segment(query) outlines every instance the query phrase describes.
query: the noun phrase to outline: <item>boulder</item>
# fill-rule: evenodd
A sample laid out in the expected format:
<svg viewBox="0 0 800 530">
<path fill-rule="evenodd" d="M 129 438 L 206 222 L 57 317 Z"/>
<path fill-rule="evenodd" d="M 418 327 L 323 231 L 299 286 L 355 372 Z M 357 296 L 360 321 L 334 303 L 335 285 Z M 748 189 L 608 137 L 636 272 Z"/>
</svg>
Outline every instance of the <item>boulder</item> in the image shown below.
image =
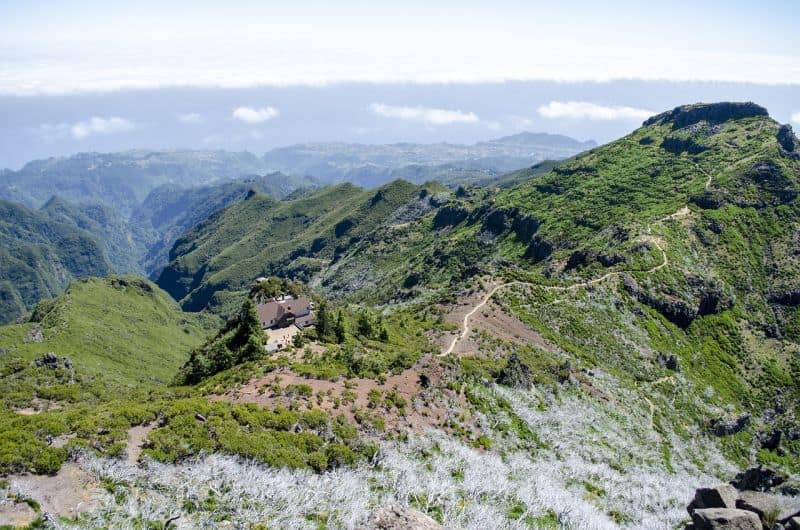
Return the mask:
<svg viewBox="0 0 800 530">
<path fill-rule="evenodd" d="M 739 490 L 763 491 L 767 491 L 784 483 L 787 479 L 775 471 L 771 469 L 761 466 L 748 469 L 737 474 L 731 484 Z"/>
<path fill-rule="evenodd" d="M 789 530 L 800 530 L 800 516 L 796 516 L 791 518 L 786 522 L 786 523 L 785 527 Z"/>
<path fill-rule="evenodd" d="M 720 418 L 712 420 L 710 425 L 713 433 L 717 436 L 728 436 L 740 432 L 748 426 L 750 422 L 750 414 L 745 413 L 737 417 L 731 418 Z"/>
<path fill-rule="evenodd" d="M 754 491 L 742 491 L 739 496 L 736 503 L 737 508 L 742 509 L 756 513 L 766 524 L 769 519 L 771 522 L 780 521 L 787 521 L 800 512 L 800 499 L 797 498 Z"/>
<path fill-rule="evenodd" d="M 365 525 L 360 528 L 363 530 L 437 530 L 444 528 L 428 516 L 417 511 L 409 508 L 394 504 L 390 504 L 384 506 L 373 512 Z"/>
<path fill-rule="evenodd" d="M 691 515 L 695 530 L 762 530 L 762 524 L 758 516 L 754 513 L 749 511 L 733 508 L 706 508 L 697 510 Z"/>
<path fill-rule="evenodd" d="M 676 372 L 680 372 L 679 360 L 677 356 L 673 354 L 660 354 L 658 358 L 659 363 L 667 369 Z"/>
<path fill-rule="evenodd" d="M 66 357 L 59 357 L 53 352 L 49 352 L 42 355 L 40 358 L 36 359 L 35 364 L 38 367 L 54 370 L 60 368 L 71 370 L 73 366 L 70 360 Z"/>
<path fill-rule="evenodd" d="M 715 508 L 724 508 L 731 509 L 736 508 L 737 492 L 735 488 L 729 484 L 720 484 L 712 487 L 701 487 L 696 490 L 694 498 L 688 506 L 686 510 L 691 514 L 700 509 Z"/>
</svg>

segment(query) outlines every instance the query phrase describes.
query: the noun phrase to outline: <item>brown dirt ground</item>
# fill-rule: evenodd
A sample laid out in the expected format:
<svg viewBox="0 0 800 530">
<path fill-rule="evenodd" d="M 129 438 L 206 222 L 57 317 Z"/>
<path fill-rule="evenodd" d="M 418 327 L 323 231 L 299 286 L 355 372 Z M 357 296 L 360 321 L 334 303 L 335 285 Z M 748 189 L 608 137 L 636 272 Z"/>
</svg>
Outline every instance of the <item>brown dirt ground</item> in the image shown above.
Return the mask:
<svg viewBox="0 0 800 530">
<path fill-rule="evenodd" d="M 307 409 L 318 408 L 335 415 L 342 414 L 352 421 L 356 420 L 352 409 L 359 408 L 383 418 L 387 428 L 421 433 L 433 426 L 440 427 L 448 421 L 450 411 L 455 402 L 463 405 L 464 398 L 454 391 L 444 390 L 443 395 L 433 397 L 426 392 L 420 381 L 420 373 L 426 374 L 430 381 L 430 386 L 435 388 L 441 377 L 441 367 L 429 356 L 419 361 L 416 366 L 400 373 L 388 375 L 384 384 L 374 379 L 355 378 L 330 381 L 303 377 L 285 369 L 254 379 L 239 388 L 211 398 L 215 400 L 223 400 L 240 403 L 252 403 L 270 407 L 281 406 L 288 407 L 294 402 L 302 402 Z M 368 393 L 374 389 L 385 395 L 393 390 L 406 401 L 405 415 L 400 415 L 396 409 L 381 405 L 373 409 L 368 407 Z M 268 387 L 276 383 L 283 389 L 290 385 L 309 385 L 313 393 L 311 397 L 288 396 L 282 391 L 278 395 Z M 352 400 L 345 397 L 346 392 L 354 394 Z M 317 397 L 320 391 L 323 395 L 320 402 Z M 337 406 L 334 400 L 338 397 L 341 403 Z"/>
<path fill-rule="evenodd" d="M 69 518 L 73 518 L 82 512 L 89 511 L 96 507 L 102 490 L 92 477 L 75 463 L 65 463 L 55 476 L 26 475 L 9 477 L 10 491 L 20 493 L 25 496 L 36 500 L 41 506 L 42 512 Z"/>
<path fill-rule="evenodd" d="M 26 527 L 36 519 L 36 512 L 24 502 L 15 502 L 10 499 L 0 500 L 0 527 L 6 526 L 15 527 Z"/>
<path fill-rule="evenodd" d="M 136 465 L 141 454 L 144 445 L 150 432 L 156 427 L 155 423 L 136 426 L 130 429 L 127 434 L 126 459 L 127 463 L 131 465 Z"/>
</svg>

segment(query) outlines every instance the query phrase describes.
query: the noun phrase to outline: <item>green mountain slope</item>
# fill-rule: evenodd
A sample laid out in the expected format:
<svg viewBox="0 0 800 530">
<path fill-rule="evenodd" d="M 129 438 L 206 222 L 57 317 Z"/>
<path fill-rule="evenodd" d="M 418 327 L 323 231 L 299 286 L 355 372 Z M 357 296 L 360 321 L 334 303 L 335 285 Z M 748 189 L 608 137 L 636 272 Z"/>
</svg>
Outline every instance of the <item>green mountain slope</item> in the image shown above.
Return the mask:
<svg viewBox="0 0 800 530">
<path fill-rule="evenodd" d="M 279 272 L 307 279 L 336 260 L 358 241 L 373 238 L 375 231 L 394 223 L 402 224 L 406 216 L 415 216 L 430 208 L 428 200 L 432 190 L 442 190 L 437 186 L 416 186 L 400 180 L 374 190 L 367 190 L 348 184 L 330 187 L 294 200 L 278 202 L 264 195 L 252 194 L 245 200 L 216 214 L 190 231 L 178 240 L 170 254 L 172 260 L 159 277 L 158 284 L 180 301 L 185 309 L 198 310 L 207 306 L 232 308 L 229 293 L 247 289 L 255 277 Z"/>
<path fill-rule="evenodd" d="M 146 280 L 131 276 L 110 276 L 102 279 L 92 278 L 73 281 L 64 293 L 37 306 L 29 323 L 0 327 L 0 347 L 4 348 L 0 360 L 4 366 L 10 363 L 27 363 L 49 352 L 68 358 L 76 370 L 109 388 L 148 389 L 165 385 L 173 379 L 178 369 L 187 359 L 189 350 L 197 345 L 218 323 L 216 319 L 205 315 L 185 314 L 168 295 Z M 44 389 L 29 389 L 33 394 L 25 394 L 26 399 L 32 399 Z M 22 407 L 31 403 L 20 402 L 18 394 L 15 404 Z M 7 378 L 3 384 L 11 384 Z M 24 392 L 18 387 L 15 392 Z"/>
<path fill-rule="evenodd" d="M 56 221 L 68 224 L 73 224 L 78 228 L 87 232 L 93 236 L 103 248 L 105 254 L 114 272 L 122 274 L 129 273 L 136 273 L 140 271 L 139 256 L 145 252 L 145 236 L 144 231 L 133 223 L 128 223 L 112 208 L 103 204 L 90 204 L 72 203 L 60 197 L 53 196 L 39 211 Z"/>
<path fill-rule="evenodd" d="M 474 189 L 426 196 L 406 183 L 396 183 L 389 215 L 373 216 L 364 230 L 350 234 L 346 220 L 370 209 L 363 192 L 350 187 L 328 189 L 306 202 L 277 204 L 256 196 L 224 211 L 185 235 L 172 250 L 173 261 L 159 281 L 189 309 L 225 305 L 213 295 L 221 289 L 229 299 L 255 277 L 266 273 L 307 278 L 329 295 L 382 304 L 406 300 L 452 300 L 480 274 L 507 285 L 495 293 L 496 302 L 554 345 L 559 353 L 537 352 L 542 363 L 567 364 L 611 375 L 627 391 L 640 393 L 642 383 L 675 379 L 665 364 L 681 366 L 683 386 L 647 390 L 653 404 L 671 394 L 672 406 L 660 401 L 663 421 L 674 427 L 688 420 L 691 432 L 718 431 L 731 414 L 750 414 L 749 426 L 722 441 L 738 457 L 775 427 L 784 431 L 797 427 L 796 404 L 800 395 L 798 261 L 792 249 L 800 222 L 800 149 L 788 126 L 779 126 L 762 108 L 752 104 L 699 104 L 679 108 L 653 118 L 629 136 L 577 156 L 540 175 L 532 168 L 529 178 L 514 188 L 494 192 Z M 763 461 L 800 456 L 800 446 L 789 441 L 783 451 L 759 453 Z M 415 211 L 401 221 L 398 212 Z M 768 413 L 769 422 L 754 419 Z"/>
<path fill-rule="evenodd" d="M 217 211 L 244 198 L 250 190 L 255 190 L 276 198 L 283 198 L 301 188 L 316 186 L 316 181 L 309 177 L 290 177 L 277 173 L 212 185 L 184 189 L 174 185 L 163 185 L 151 191 L 145 199 L 133 212 L 129 224 L 144 233 L 142 244 L 147 250 L 138 256 L 141 270 L 149 275 L 157 275 L 167 262 L 168 252 L 179 236 Z"/>
<path fill-rule="evenodd" d="M 87 232 L 71 223 L 54 219 L 45 212 L 30 210 L 20 205 L 0 200 L 0 322 L 8 322 L 30 309 L 40 300 L 60 293 L 73 278 L 108 274 L 111 269 L 101 246 L 96 239 Z"/>
</svg>

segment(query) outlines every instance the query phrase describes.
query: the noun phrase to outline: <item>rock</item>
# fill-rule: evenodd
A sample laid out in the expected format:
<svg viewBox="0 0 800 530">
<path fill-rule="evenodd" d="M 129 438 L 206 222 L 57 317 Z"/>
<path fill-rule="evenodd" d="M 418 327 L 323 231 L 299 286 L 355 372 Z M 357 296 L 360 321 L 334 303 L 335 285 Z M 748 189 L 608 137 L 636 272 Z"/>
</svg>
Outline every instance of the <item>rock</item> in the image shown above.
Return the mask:
<svg viewBox="0 0 800 530">
<path fill-rule="evenodd" d="M 37 324 L 32 327 L 28 332 L 26 336 L 23 340 L 26 343 L 40 343 L 44 341 L 44 337 L 43 330 L 41 326 Z"/>
<path fill-rule="evenodd" d="M 759 435 L 760 440 L 762 448 L 769 450 L 775 450 L 779 448 L 782 437 L 782 431 L 779 429 L 774 429 L 769 433 L 763 433 Z"/>
<path fill-rule="evenodd" d="M 395 504 L 390 504 L 384 506 L 373 512 L 366 524 L 360 528 L 363 530 L 436 530 L 444 528 L 430 517 L 415 510 Z"/>
<path fill-rule="evenodd" d="M 687 507 L 687 511 L 691 514 L 700 509 L 713 508 L 727 508 L 731 509 L 736 508 L 737 492 L 735 488 L 729 484 L 720 484 L 712 487 L 701 487 L 696 490 L 694 498 Z"/>
<path fill-rule="evenodd" d="M 680 372 L 679 360 L 677 356 L 673 354 L 668 355 L 660 354 L 659 357 L 659 363 L 666 368 L 672 371 Z"/>
<path fill-rule="evenodd" d="M 499 208 L 490 211 L 485 218 L 482 224 L 482 231 L 491 235 L 496 236 L 501 234 L 510 228 L 512 223 L 511 219 L 516 215 L 516 211 L 511 211 Z"/>
<path fill-rule="evenodd" d="M 525 253 L 525 257 L 530 259 L 534 262 L 538 262 L 543 260 L 551 255 L 553 251 L 553 244 L 537 235 L 535 235 L 528 246 Z"/>
<path fill-rule="evenodd" d="M 793 158 L 800 158 L 800 151 L 798 151 L 798 141 L 793 131 L 792 127 L 788 124 L 784 124 L 779 127 L 776 137 L 781 149 L 782 154 L 787 155 Z"/>
<path fill-rule="evenodd" d="M 604 254 L 592 249 L 583 249 L 572 253 L 568 259 L 564 269 L 566 271 L 578 268 L 596 261 L 600 263 L 605 267 L 609 267 L 626 261 L 625 255 L 617 254 Z"/>
<path fill-rule="evenodd" d="M 712 125 L 731 120 L 760 116 L 768 116 L 768 110 L 751 102 L 719 102 L 721 103 L 706 104 L 702 103 L 679 106 L 670 111 L 659 114 L 648 119 L 642 124 L 646 126 L 662 124 L 671 122 L 673 130 L 683 128 L 701 121 L 705 121 Z"/>
<path fill-rule="evenodd" d="M 684 152 L 691 154 L 698 154 L 708 149 L 709 148 L 695 142 L 689 138 L 681 138 L 672 136 L 668 136 L 661 142 L 660 147 L 668 152 L 675 154 L 680 154 Z"/>
<path fill-rule="evenodd" d="M 706 508 L 696 510 L 692 515 L 692 520 L 696 530 L 762 530 L 762 525 L 758 515 L 752 512 L 744 510 L 732 508 Z"/>
<path fill-rule="evenodd" d="M 789 519 L 786 524 L 786 528 L 789 530 L 800 530 L 800 516 L 796 516 Z"/>
<path fill-rule="evenodd" d="M 769 518 L 773 522 L 777 521 L 782 522 L 787 521 L 800 512 L 800 499 L 786 496 L 754 491 L 744 491 L 740 493 L 736 503 L 737 508 L 742 509 L 756 513 L 765 524 Z"/>
<path fill-rule="evenodd" d="M 713 433 L 717 436 L 726 436 L 735 434 L 741 431 L 749 425 L 750 421 L 750 414 L 745 413 L 735 418 L 721 418 L 712 420 L 710 425 Z"/>
<path fill-rule="evenodd" d="M 518 240 L 526 242 L 530 241 L 539 228 L 541 221 L 533 215 L 517 215 L 514 219 L 512 225 L 512 229 L 515 233 Z"/>
<path fill-rule="evenodd" d="M 436 214 L 433 221 L 433 228 L 438 229 L 450 226 L 454 226 L 460 223 L 466 219 L 469 213 L 467 209 L 461 206 L 453 205 L 449 205 L 440 209 Z"/>
<path fill-rule="evenodd" d="M 35 366 L 53 370 L 60 368 L 71 370 L 73 366 L 70 360 L 66 357 L 59 357 L 53 352 L 49 352 L 44 354 L 39 358 L 35 360 Z"/>
<path fill-rule="evenodd" d="M 768 302 L 780 305 L 789 306 L 795 306 L 800 305 L 800 288 L 796 288 L 788 291 L 767 294 L 766 299 Z"/>
<path fill-rule="evenodd" d="M 762 491 L 767 491 L 784 483 L 787 479 L 775 471 L 771 469 L 761 466 L 739 472 L 731 483 L 738 490 Z"/>
</svg>

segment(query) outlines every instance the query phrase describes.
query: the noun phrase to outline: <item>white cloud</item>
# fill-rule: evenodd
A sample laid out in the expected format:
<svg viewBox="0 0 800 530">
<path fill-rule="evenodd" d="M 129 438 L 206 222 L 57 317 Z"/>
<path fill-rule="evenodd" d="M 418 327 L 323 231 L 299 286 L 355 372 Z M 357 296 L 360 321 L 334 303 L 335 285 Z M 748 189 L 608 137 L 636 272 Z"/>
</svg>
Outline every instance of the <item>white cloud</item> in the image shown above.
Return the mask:
<svg viewBox="0 0 800 530">
<path fill-rule="evenodd" d="M 800 112 L 796 112 L 791 115 L 791 121 L 795 123 L 800 125 Z"/>
<path fill-rule="evenodd" d="M 610 120 L 617 120 L 622 119 L 633 120 L 646 119 L 656 113 L 649 110 L 625 106 L 608 106 L 600 105 L 588 102 L 576 101 L 561 102 L 559 101 L 551 101 L 551 102 L 538 108 L 538 113 L 543 117 L 550 119 L 566 118 L 571 119 Z"/>
<path fill-rule="evenodd" d="M 188 113 L 177 114 L 177 119 L 181 122 L 187 124 L 199 124 L 204 122 L 204 118 L 201 114 L 193 112 Z"/>
<path fill-rule="evenodd" d="M 480 120 L 478 116 L 471 112 L 463 112 L 460 110 L 451 110 L 425 107 L 393 106 L 380 103 L 374 103 L 370 105 L 371 111 L 378 116 L 420 122 L 432 125 L 443 125 L 457 123 L 478 123 Z"/>
<path fill-rule="evenodd" d="M 75 139 L 81 140 L 95 134 L 110 134 L 129 131 L 135 128 L 135 124 L 125 118 L 115 117 L 101 117 L 95 116 L 88 120 L 75 123 L 70 128 L 70 132 Z"/>
<path fill-rule="evenodd" d="M 279 110 L 273 107 L 269 106 L 257 109 L 252 107 L 245 106 L 241 106 L 233 110 L 232 116 L 237 119 L 246 123 L 253 124 L 261 123 L 276 118 L 279 114 Z"/>
</svg>

